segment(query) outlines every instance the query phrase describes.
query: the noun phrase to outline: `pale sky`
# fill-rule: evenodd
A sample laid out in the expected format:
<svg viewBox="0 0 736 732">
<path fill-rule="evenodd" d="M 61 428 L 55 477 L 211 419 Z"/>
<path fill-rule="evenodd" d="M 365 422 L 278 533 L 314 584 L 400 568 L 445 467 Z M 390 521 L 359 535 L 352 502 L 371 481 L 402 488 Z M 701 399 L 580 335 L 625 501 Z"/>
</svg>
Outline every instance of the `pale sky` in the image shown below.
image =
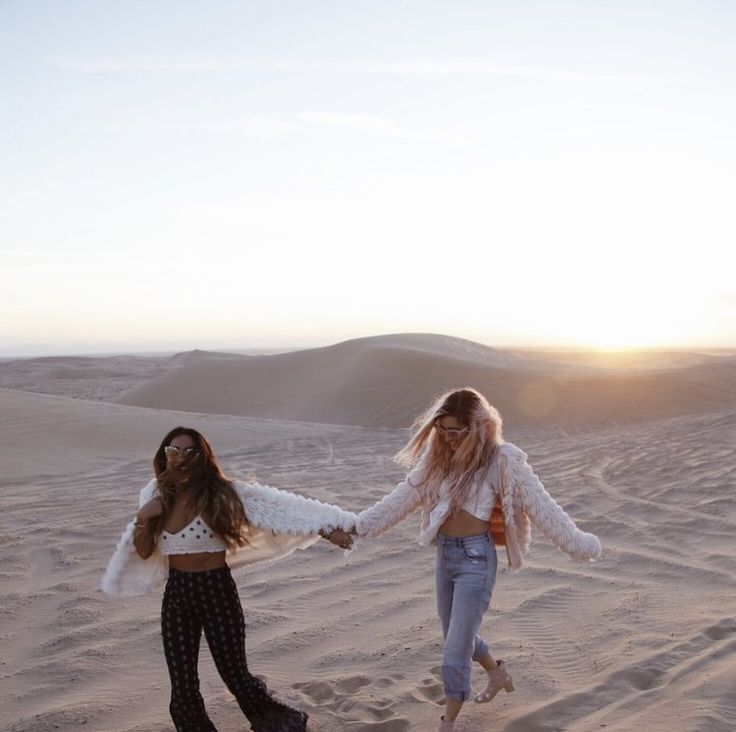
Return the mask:
<svg viewBox="0 0 736 732">
<path fill-rule="evenodd" d="M 395 332 L 435 332 L 469 338 L 494 346 L 661 347 L 736 346 L 736 136 L 736 3 L 725 0 L 638 0 L 634 2 L 342 0 L 330 2 L 231 1 L 101 2 L 0 0 L 0 356 L 51 353 L 323 345 L 348 338 Z"/>
</svg>

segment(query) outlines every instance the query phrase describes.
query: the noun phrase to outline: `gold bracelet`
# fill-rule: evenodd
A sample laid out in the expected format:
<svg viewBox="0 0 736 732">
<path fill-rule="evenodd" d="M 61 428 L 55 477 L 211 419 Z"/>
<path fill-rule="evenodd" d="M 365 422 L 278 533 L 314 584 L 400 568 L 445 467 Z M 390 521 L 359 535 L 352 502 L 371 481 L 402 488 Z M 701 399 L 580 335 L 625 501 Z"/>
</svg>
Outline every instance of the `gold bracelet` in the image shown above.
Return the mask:
<svg viewBox="0 0 736 732">
<path fill-rule="evenodd" d="M 133 524 L 135 528 L 144 528 L 148 525 L 146 524 L 142 524 L 135 520 Z"/>
</svg>

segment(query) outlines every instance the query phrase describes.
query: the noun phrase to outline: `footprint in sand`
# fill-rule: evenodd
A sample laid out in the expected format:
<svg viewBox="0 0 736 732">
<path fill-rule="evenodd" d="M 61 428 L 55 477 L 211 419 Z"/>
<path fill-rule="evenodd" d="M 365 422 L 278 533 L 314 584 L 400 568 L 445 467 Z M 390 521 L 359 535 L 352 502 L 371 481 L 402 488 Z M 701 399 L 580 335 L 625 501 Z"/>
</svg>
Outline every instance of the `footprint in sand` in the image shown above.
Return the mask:
<svg viewBox="0 0 736 732">
<path fill-rule="evenodd" d="M 334 700 L 336 695 L 332 683 L 324 681 L 316 681 L 312 682 L 298 683 L 292 685 L 294 688 L 299 690 L 307 697 L 317 705 L 323 704 Z"/>
<path fill-rule="evenodd" d="M 360 675 L 348 677 L 338 680 L 335 684 L 335 688 L 342 693 L 348 693 L 352 694 L 361 688 L 369 685 L 373 682 L 368 677 Z"/>
<path fill-rule="evenodd" d="M 401 699 L 400 695 L 388 696 L 385 692 L 403 680 L 403 676 L 372 679 L 364 675 L 352 675 L 332 681 L 316 681 L 293 684 L 293 688 L 299 690 L 306 700 L 307 704 L 315 710 L 313 726 L 315 730 L 335 729 L 335 725 L 339 723 L 341 729 L 390 732 L 404 732 L 410 729 L 408 718 L 396 716 L 396 707 Z"/>
<path fill-rule="evenodd" d="M 417 701 L 428 701 L 440 704 L 444 702 L 444 689 L 442 683 L 433 677 L 428 677 L 421 680 L 417 687 L 410 692 L 410 696 Z"/>
</svg>

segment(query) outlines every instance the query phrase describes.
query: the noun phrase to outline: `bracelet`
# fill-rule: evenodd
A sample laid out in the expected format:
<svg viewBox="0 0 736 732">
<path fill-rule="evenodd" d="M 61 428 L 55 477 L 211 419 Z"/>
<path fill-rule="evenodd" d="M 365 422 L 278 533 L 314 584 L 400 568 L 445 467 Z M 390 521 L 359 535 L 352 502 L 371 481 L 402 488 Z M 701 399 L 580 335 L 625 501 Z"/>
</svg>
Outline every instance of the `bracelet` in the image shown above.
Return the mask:
<svg viewBox="0 0 736 732">
<path fill-rule="evenodd" d="M 144 528 L 148 525 L 139 523 L 137 519 L 136 519 L 133 524 L 135 528 Z"/>
</svg>

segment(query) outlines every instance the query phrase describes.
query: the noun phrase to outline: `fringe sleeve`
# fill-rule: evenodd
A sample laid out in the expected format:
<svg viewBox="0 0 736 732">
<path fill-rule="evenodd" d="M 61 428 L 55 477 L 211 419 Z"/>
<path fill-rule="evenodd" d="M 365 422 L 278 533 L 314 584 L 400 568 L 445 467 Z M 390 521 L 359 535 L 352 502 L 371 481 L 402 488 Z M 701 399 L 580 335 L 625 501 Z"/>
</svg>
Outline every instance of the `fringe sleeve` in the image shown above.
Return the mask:
<svg viewBox="0 0 736 732">
<path fill-rule="evenodd" d="M 421 482 L 424 476 L 424 466 L 421 462 L 393 490 L 370 508 L 363 511 L 358 515 L 357 534 L 361 537 L 376 537 L 401 522 L 417 509 L 420 504 L 421 498 L 417 487 Z"/>
<path fill-rule="evenodd" d="M 257 483 L 236 483 L 235 487 L 243 503 L 247 521 L 254 526 L 282 534 L 293 535 L 306 535 L 315 534 L 321 529 L 329 530 L 339 528 L 349 532 L 356 526 L 357 516 L 334 505 Z"/>
<path fill-rule="evenodd" d="M 545 489 L 542 483 L 529 464 L 523 452 L 519 451 L 510 460 L 512 492 L 514 500 L 527 515 L 531 521 L 552 543 L 575 559 L 586 560 L 595 560 L 601 555 L 602 549 L 600 541 L 596 535 L 580 530 L 572 519 Z"/>
</svg>

